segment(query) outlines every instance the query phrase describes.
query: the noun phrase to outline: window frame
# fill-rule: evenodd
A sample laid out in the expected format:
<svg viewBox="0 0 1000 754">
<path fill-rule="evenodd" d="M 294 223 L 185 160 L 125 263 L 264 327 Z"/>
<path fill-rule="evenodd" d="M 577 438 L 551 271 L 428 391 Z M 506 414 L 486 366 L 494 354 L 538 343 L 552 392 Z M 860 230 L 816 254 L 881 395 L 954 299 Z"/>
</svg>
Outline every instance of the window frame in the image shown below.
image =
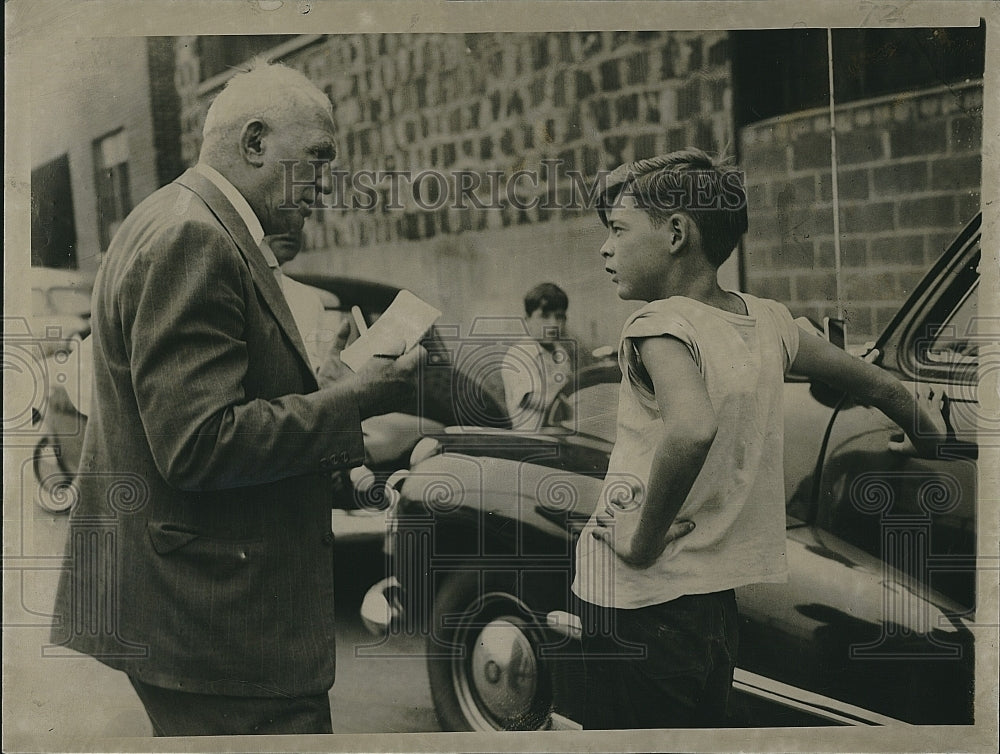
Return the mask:
<svg viewBox="0 0 1000 754">
<path fill-rule="evenodd" d="M 956 238 L 916 288 L 911 296 L 901 308 L 875 346 L 883 354 L 876 363 L 907 380 L 976 385 L 979 363 L 959 362 L 934 362 L 921 354 L 933 343 L 942 324 L 946 323 L 979 280 L 979 274 L 975 272 L 981 252 L 981 213 L 977 215 Z M 942 323 L 935 326 L 931 324 L 935 319 Z"/>
<path fill-rule="evenodd" d="M 127 132 L 123 126 L 95 138 L 92 142 L 92 152 L 94 172 L 94 184 L 99 244 L 102 252 L 106 252 L 117 229 L 134 207 L 132 196 L 129 168 L 131 153 Z M 109 165 L 105 165 L 104 146 L 113 138 L 123 138 L 125 147 L 124 159 Z"/>
</svg>

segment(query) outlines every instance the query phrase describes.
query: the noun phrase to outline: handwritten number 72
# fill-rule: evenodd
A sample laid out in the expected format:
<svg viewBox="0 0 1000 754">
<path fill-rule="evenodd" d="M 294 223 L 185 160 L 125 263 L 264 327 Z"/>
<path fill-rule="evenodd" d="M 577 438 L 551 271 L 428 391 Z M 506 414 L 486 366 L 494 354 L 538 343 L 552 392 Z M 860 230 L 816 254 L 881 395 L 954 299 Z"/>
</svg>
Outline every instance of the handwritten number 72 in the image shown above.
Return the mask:
<svg viewBox="0 0 1000 754">
<path fill-rule="evenodd" d="M 906 20 L 902 12 L 911 4 L 912 0 L 906 0 L 902 2 L 880 2 L 876 0 L 860 0 L 859 6 L 861 10 L 868 10 L 860 26 L 902 23 Z"/>
</svg>

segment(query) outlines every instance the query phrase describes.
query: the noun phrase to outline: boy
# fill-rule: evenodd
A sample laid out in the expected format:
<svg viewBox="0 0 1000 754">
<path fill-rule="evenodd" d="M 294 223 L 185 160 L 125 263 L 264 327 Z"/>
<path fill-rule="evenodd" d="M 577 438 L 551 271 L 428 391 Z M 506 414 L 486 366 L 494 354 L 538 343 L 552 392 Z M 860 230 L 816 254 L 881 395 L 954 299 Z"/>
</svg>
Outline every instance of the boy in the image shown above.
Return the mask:
<svg viewBox="0 0 1000 754">
<path fill-rule="evenodd" d="M 572 374 L 572 358 L 559 341 L 564 335 L 568 297 L 560 287 L 552 283 L 542 283 L 529 290 L 524 299 L 525 321 L 532 340 L 513 345 L 507 349 L 501 365 L 506 407 L 513 429 L 534 430 L 540 426 L 545 413 L 555 395 Z"/>
<path fill-rule="evenodd" d="M 585 727 L 620 728 L 722 726 L 736 661 L 738 618 L 733 588 L 751 583 L 785 581 L 782 382 L 789 369 L 850 392 L 896 421 L 923 453 L 931 453 L 943 434 L 943 421 L 930 405 L 919 405 L 891 375 L 797 328 L 786 308 L 779 303 L 721 289 L 716 274 L 748 227 L 743 177 L 734 169 L 716 165 L 702 150 L 690 149 L 626 165 L 613 172 L 600 215 L 610 234 L 600 251 L 621 299 L 649 302 L 626 321 L 618 354 L 622 370 L 617 437 L 600 503 L 579 539 L 574 593 L 580 598 L 588 676 Z"/>
</svg>

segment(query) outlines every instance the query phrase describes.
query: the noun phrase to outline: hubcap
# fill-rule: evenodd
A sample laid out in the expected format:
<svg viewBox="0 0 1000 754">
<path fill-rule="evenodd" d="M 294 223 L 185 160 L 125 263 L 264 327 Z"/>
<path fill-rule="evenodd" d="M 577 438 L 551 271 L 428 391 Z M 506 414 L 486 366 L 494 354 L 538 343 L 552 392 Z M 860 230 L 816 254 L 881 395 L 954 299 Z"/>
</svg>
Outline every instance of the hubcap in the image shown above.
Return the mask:
<svg viewBox="0 0 1000 754">
<path fill-rule="evenodd" d="M 518 618 L 500 617 L 487 624 L 480 633 L 472 648 L 471 663 L 472 684 L 478 697 L 489 712 L 501 722 L 514 722 L 526 716 L 530 711 L 536 690 L 538 668 L 530 640 L 525 634 Z"/>
</svg>

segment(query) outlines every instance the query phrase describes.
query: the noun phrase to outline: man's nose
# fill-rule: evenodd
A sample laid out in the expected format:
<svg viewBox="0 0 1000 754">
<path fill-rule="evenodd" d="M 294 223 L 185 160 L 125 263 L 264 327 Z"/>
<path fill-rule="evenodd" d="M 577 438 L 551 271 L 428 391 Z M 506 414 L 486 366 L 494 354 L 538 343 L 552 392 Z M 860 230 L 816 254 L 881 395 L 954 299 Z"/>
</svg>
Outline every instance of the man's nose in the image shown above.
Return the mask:
<svg viewBox="0 0 1000 754">
<path fill-rule="evenodd" d="M 600 250 L 601 257 L 608 258 L 614 253 L 611 247 L 610 239 L 608 239 L 602 246 Z"/>
</svg>

